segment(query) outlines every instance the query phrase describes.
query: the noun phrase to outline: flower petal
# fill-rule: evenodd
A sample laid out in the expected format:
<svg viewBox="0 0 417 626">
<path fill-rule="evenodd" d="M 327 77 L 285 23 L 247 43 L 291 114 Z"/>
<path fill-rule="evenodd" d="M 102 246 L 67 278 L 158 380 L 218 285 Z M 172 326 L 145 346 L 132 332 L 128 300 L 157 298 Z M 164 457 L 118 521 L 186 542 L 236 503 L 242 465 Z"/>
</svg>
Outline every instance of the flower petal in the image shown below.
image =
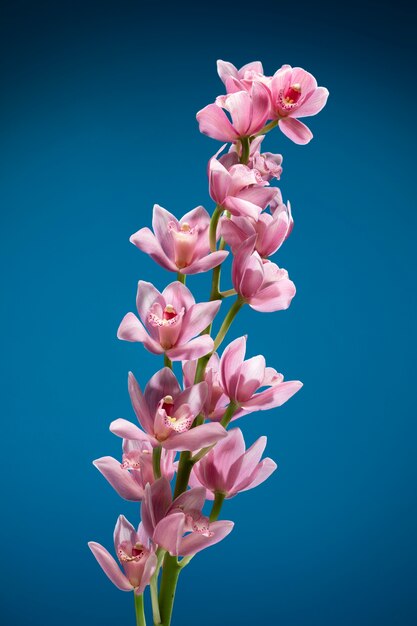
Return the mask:
<svg viewBox="0 0 417 626">
<path fill-rule="evenodd" d="M 308 127 L 297 119 L 290 117 L 286 117 L 279 120 L 279 127 L 284 134 L 295 143 L 300 145 L 304 145 L 310 142 L 313 137 L 312 133 Z"/>
<path fill-rule="evenodd" d="M 221 300 L 216 300 L 212 301 L 194 304 L 189 310 L 187 310 L 183 319 L 182 328 L 178 341 L 179 345 L 185 343 L 197 335 L 211 323 L 218 312 L 221 305 Z"/>
<path fill-rule="evenodd" d="M 221 439 L 227 436 L 227 431 L 218 422 L 212 422 L 195 427 L 182 433 L 173 435 L 163 442 L 162 444 L 165 449 L 180 451 L 195 451 L 215 443 Z"/>
<path fill-rule="evenodd" d="M 143 441 L 149 443 L 153 446 L 157 445 L 156 440 L 141 430 L 140 430 L 138 426 L 122 418 L 119 418 L 111 422 L 110 427 L 110 431 L 114 434 L 124 439 L 129 439 Z"/>
<path fill-rule="evenodd" d="M 233 142 L 240 136 L 233 127 L 222 108 L 213 103 L 208 105 L 198 112 L 196 117 L 199 124 L 199 128 L 200 132 L 214 139 L 222 141 Z"/>
<path fill-rule="evenodd" d="M 144 494 L 144 490 L 131 474 L 126 470 L 122 469 L 119 461 L 110 456 L 106 456 L 93 461 L 93 465 L 97 468 L 119 495 L 126 500 L 135 501 L 141 501 Z"/>
<path fill-rule="evenodd" d="M 194 360 L 206 355 L 214 349 L 214 342 L 212 338 L 207 335 L 201 335 L 184 344 L 182 344 L 168 350 L 166 353 L 169 358 L 174 361 Z"/>
<path fill-rule="evenodd" d="M 132 406 L 138 420 L 143 429 L 149 434 L 153 434 L 153 419 L 151 415 L 147 404 L 139 386 L 132 372 L 129 372 L 128 377 L 128 390 Z"/>
<path fill-rule="evenodd" d="M 219 542 L 229 534 L 233 530 L 234 523 L 230 521 L 218 521 L 210 524 L 210 529 L 212 536 L 208 537 L 194 532 L 187 535 L 181 540 L 179 550 L 180 556 L 187 556 L 192 555 L 206 548 Z"/>
<path fill-rule="evenodd" d="M 242 408 L 247 411 L 267 410 L 272 408 L 279 407 L 292 397 L 302 386 L 301 381 L 286 381 L 259 393 L 254 395 L 250 400 L 242 404 Z"/>
<path fill-rule="evenodd" d="M 211 253 L 202 258 L 192 262 L 190 265 L 182 269 L 180 272 L 187 275 L 199 273 L 208 271 L 221 264 L 229 254 L 228 251 L 218 251 Z"/>
<path fill-rule="evenodd" d="M 160 402 L 165 396 L 169 395 L 175 398 L 181 391 L 180 386 L 172 370 L 168 367 L 164 367 L 153 375 L 146 385 L 144 393 L 144 399 L 149 409 L 149 412 L 152 417 L 152 423 L 157 409 Z"/>
<path fill-rule="evenodd" d="M 117 334 L 118 339 L 124 340 L 126 341 L 143 343 L 149 352 L 156 354 L 162 354 L 163 350 L 159 343 L 150 337 L 137 317 L 133 313 L 129 312 L 124 317 L 118 329 Z"/>
<path fill-rule="evenodd" d="M 88 545 L 96 559 L 105 573 L 115 586 L 124 591 L 131 591 L 133 587 L 127 578 L 122 572 L 115 560 L 105 548 L 98 543 L 90 541 Z"/>
<path fill-rule="evenodd" d="M 142 251 L 150 256 L 155 261 L 165 269 L 169 271 L 177 271 L 176 265 L 168 258 L 155 236 L 150 229 L 145 227 L 136 232 L 130 237 L 129 241 Z"/>
<path fill-rule="evenodd" d="M 294 114 L 297 118 L 300 117 L 305 117 L 314 115 L 320 112 L 326 104 L 329 95 L 329 91 L 323 87 L 318 87 L 306 97 L 302 104 L 297 108 Z"/>
<path fill-rule="evenodd" d="M 246 349 L 246 337 L 243 336 L 232 341 L 225 349 L 220 360 L 220 372 L 221 384 L 227 396 L 232 400 L 236 400 L 236 387 L 238 382 L 241 366 L 244 360 Z"/>
<path fill-rule="evenodd" d="M 154 233 L 164 252 L 169 259 L 174 258 L 174 244 L 171 232 L 168 226 L 169 222 L 173 222 L 178 226 L 178 221 L 176 217 L 158 204 L 155 204 L 153 208 L 153 214 L 152 225 Z"/>
<path fill-rule="evenodd" d="M 158 523 L 155 529 L 153 537 L 154 542 L 169 552 L 173 556 L 179 556 L 180 543 L 183 533 L 184 535 L 185 519 L 184 513 L 180 512 L 169 514 Z"/>
</svg>

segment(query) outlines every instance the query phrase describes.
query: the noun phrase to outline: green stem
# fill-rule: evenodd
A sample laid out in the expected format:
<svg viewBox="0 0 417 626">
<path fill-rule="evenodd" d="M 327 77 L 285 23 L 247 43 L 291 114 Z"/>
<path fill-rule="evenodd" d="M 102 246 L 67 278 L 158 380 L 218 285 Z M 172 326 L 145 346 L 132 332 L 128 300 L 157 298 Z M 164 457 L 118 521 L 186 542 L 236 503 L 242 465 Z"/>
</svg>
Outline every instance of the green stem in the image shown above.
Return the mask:
<svg viewBox="0 0 417 626">
<path fill-rule="evenodd" d="M 178 579 L 181 569 L 176 557 L 172 557 L 167 553 L 164 558 L 163 569 L 159 599 L 160 613 L 163 626 L 170 626 L 176 589 Z"/>
<path fill-rule="evenodd" d="M 231 401 L 228 406 L 222 419 L 220 422 L 223 427 L 226 428 L 229 424 L 234 414 L 235 414 L 239 407 L 240 406 L 233 401 Z"/>
<path fill-rule="evenodd" d="M 242 150 L 240 160 L 241 163 L 246 165 L 248 163 L 250 154 L 250 144 L 249 137 L 243 137 L 240 139 Z"/>
<path fill-rule="evenodd" d="M 279 120 L 273 120 L 264 126 L 255 136 L 258 136 L 263 135 L 267 133 L 278 125 Z"/>
<path fill-rule="evenodd" d="M 230 289 L 226 291 L 222 291 L 221 294 L 222 298 L 226 298 L 237 294 L 237 293 L 235 289 Z"/>
<path fill-rule="evenodd" d="M 218 205 L 217 205 L 212 215 L 210 223 L 209 232 L 210 248 L 211 252 L 215 252 L 217 248 L 217 225 L 223 209 Z"/>
<path fill-rule="evenodd" d="M 221 265 L 221 264 L 214 268 L 213 267 L 212 276 L 212 285 L 210 297 L 210 301 L 221 299 L 221 294 L 219 290 L 220 288 Z"/>
<path fill-rule="evenodd" d="M 150 591 L 151 595 L 152 611 L 154 626 L 161 625 L 161 619 L 159 607 L 158 593 L 157 584 L 157 577 L 153 576 L 150 583 Z"/>
<path fill-rule="evenodd" d="M 222 342 L 232 323 L 237 314 L 244 304 L 244 300 L 239 296 L 234 303 L 227 314 L 224 320 L 214 341 L 214 350 L 217 350 Z"/>
<path fill-rule="evenodd" d="M 177 275 L 177 280 L 183 284 L 185 285 L 186 283 L 186 275 L 181 273 L 182 272 L 178 272 Z"/>
<path fill-rule="evenodd" d="M 146 626 L 146 621 L 144 611 L 144 601 L 143 594 L 139 595 L 138 596 L 135 592 L 134 595 L 135 610 L 136 620 L 136 626 Z"/>
<path fill-rule="evenodd" d="M 215 493 L 215 497 L 212 508 L 210 514 L 209 521 L 212 522 L 216 521 L 218 519 L 226 494 L 216 491 Z"/>
<path fill-rule="evenodd" d="M 155 480 L 159 479 L 161 476 L 161 470 L 160 465 L 161 459 L 162 447 L 160 446 L 156 446 L 158 447 L 153 448 L 152 460 L 153 464 L 153 472 Z"/>
<path fill-rule="evenodd" d="M 191 458 L 191 452 L 183 451 L 180 456 L 174 493 L 174 499 L 182 493 L 186 491 L 188 484 L 189 479 L 193 465 Z"/>
<path fill-rule="evenodd" d="M 164 366 L 169 368 L 172 369 L 172 362 L 166 354 L 164 352 Z"/>
</svg>

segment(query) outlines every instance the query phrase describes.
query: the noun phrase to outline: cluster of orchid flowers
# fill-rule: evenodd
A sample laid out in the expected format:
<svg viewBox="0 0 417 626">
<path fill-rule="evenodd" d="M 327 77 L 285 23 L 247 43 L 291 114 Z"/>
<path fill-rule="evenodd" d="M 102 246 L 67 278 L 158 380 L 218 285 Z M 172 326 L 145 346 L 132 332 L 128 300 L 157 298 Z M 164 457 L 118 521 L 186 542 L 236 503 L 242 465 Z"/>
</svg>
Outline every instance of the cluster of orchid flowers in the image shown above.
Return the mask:
<svg viewBox="0 0 417 626">
<path fill-rule="evenodd" d="M 260 313 L 288 309 L 296 290 L 286 271 L 269 259 L 290 235 L 293 225 L 290 203 L 284 203 L 279 188 L 269 185 L 282 174 L 282 155 L 260 151 L 266 134 L 277 126 L 293 141 L 305 145 L 312 137 L 311 131 L 298 118 L 317 114 L 325 104 L 329 93 L 307 71 L 285 65 L 271 77 L 265 76 L 260 62 L 251 63 L 238 70 L 230 63 L 218 60 L 218 72 L 228 92 L 196 114 L 201 133 L 231 145 L 227 153 L 224 146 L 208 161 L 209 193 L 216 205 L 211 217 L 201 205 L 179 219 L 160 206 L 154 205 L 152 229 L 143 228 L 131 236 L 129 241 L 178 278 L 161 292 L 149 282 L 139 281 L 136 302 L 138 314 L 126 313 L 117 332 L 118 339 L 141 343 L 150 353 L 164 356 L 164 367 L 149 380 L 143 391 L 132 373 L 128 377 L 128 391 L 139 425 L 120 418 L 112 422 L 109 429 L 122 440 L 122 460 L 106 456 L 93 463 L 122 498 L 141 503 L 141 521 L 137 529 L 120 515 L 114 531 L 115 552 L 123 569 L 102 545 L 91 541 L 88 546 L 111 581 L 121 590 L 134 591 L 137 625 L 145 626 L 143 592 L 150 587 L 154 625 L 170 626 L 176 586 L 180 572 L 197 552 L 224 539 L 234 527 L 231 521 L 218 519 L 224 500 L 262 484 L 276 469 L 275 461 L 262 457 L 267 437 L 261 437 L 247 449 L 240 428 L 227 429 L 230 423 L 250 413 L 279 407 L 301 388 L 300 381 L 284 381 L 282 375 L 267 365 L 261 354 L 245 360 L 247 337 L 236 338 L 218 355 L 218 350 L 239 310 L 246 304 Z M 213 270 L 210 301 L 197 303 L 185 284 L 186 276 Z M 232 257 L 232 289 L 220 291 L 221 266 L 231 252 Z M 236 297 L 214 338 L 210 333 L 224 299 Z M 182 384 L 173 372 L 173 362 L 181 363 Z M 206 501 L 213 501 L 209 516 L 202 511 Z"/>
</svg>

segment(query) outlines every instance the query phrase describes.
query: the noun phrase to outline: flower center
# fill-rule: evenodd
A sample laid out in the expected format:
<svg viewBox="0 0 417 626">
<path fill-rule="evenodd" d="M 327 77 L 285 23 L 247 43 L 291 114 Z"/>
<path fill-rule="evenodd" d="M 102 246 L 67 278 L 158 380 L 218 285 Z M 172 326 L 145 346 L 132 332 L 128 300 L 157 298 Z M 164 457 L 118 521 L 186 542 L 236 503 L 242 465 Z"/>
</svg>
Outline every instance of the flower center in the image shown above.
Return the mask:
<svg viewBox="0 0 417 626">
<path fill-rule="evenodd" d="M 164 309 L 163 315 L 163 319 L 164 321 L 168 321 L 176 317 L 177 313 L 176 310 L 173 305 L 169 304 L 167 304 Z"/>
<path fill-rule="evenodd" d="M 173 238 L 174 247 L 175 263 L 180 270 L 188 266 L 192 263 L 195 254 L 198 237 L 198 227 L 191 227 L 190 223 L 184 222 L 178 226 L 174 222 L 170 222 L 168 226 Z"/>
<path fill-rule="evenodd" d="M 174 404 L 173 397 L 170 395 L 166 395 L 163 399 L 162 409 L 165 410 L 166 414 L 169 416 Z"/>
<path fill-rule="evenodd" d="M 135 562 L 139 561 L 143 557 L 145 553 L 145 549 L 143 545 L 138 542 L 132 546 L 127 542 L 123 542 L 118 549 L 118 555 L 119 559 L 122 563 Z"/>
<path fill-rule="evenodd" d="M 284 100 L 285 100 L 287 104 L 296 104 L 301 96 L 301 85 L 298 83 L 294 83 L 288 88 L 286 90 L 284 94 Z"/>
</svg>

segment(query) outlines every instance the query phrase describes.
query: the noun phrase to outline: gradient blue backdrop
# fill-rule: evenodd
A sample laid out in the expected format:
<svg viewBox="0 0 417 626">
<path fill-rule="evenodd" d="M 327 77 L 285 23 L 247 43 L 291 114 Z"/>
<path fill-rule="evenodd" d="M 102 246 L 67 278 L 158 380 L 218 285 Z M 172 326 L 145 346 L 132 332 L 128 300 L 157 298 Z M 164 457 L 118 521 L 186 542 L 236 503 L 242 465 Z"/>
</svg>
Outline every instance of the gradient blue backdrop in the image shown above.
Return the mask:
<svg viewBox="0 0 417 626">
<path fill-rule="evenodd" d="M 154 201 L 180 215 L 202 202 L 211 208 L 204 167 L 219 144 L 199 134 L 194 113 L 223 91 L 214 67 L 217 57 L 241 64 L 259 57 L 270 74 L 284 62 L 307 67 L 331 93 L 327 108 L 310 123 L 316 138 L 307 147 L 295 146 L 276 130 L 267 140 L 268 150 L 284 152 L 283 193 L 293 204 L 297 228 L 277 258 L 297 283 L 298 294 L 289 311 L 265 316 L 246 309 L 231 331 L 231 339 L 249 330 L 249 353 L 261 353 L 288 378 L 301 378 L 304 390 L 280 410 L 257 414 L 241 422 L 250 443 L 261 434 L 268 434 L 268 454 L 278 461 L 279 469 L 268 483 L 229 502 L 223 513 L 238 523 L 225 543 L 203 553 L 183 575 L 177 602 L 176 626 L 268 623 L 275 626 L 411 626 L 417 623 L 415 339 L 416 265 L 415 127 L 410 116 L 415 99 L 415 27 L 410 3 L 352 2 L 343 6 L 301 2 L 290 4 L 115 2 L 28 2 L 15 0 L 1 5 L 1 217 L 2 439 L 1 465 L 2 623 L 6 626 L 133 625 L 132 598 L 111 586 L 85 545 L 91 538 L 111 547 L 114 523 L 119 512 L 135 519 L 136 506 L 120 500 L 90 463 L 97 456 L 119 453 L 119 442 L 108 432 L 109 421 L 122 416 L 133 419 L 126 388 L 126 372 L 132 368 L 143 385 L 161 362 L 138 346 L 116 341 L 115 332 L 122 315 L 133 308 L 137 279 L 153 280 L 161 289 L 169 277 L 127 241 L 130 234 L 150 221 Z M 206 296 L 207 276 L 198 288 L 199 298 Z"/>
</svg>

